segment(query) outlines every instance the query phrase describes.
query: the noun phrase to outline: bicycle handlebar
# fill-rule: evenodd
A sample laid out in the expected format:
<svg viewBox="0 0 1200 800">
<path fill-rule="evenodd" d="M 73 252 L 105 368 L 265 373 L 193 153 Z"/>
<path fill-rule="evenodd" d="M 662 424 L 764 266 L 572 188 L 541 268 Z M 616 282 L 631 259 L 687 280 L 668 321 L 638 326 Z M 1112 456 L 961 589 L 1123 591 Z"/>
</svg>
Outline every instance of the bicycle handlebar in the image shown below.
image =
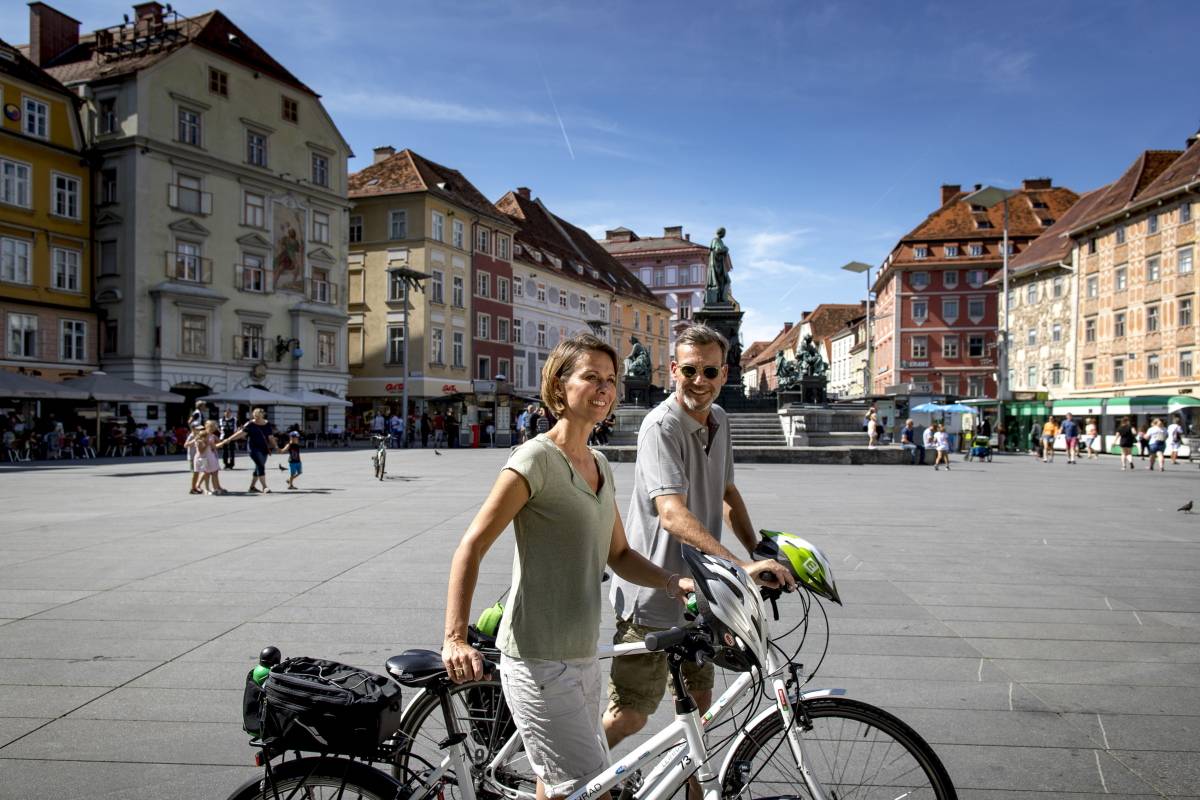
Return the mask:
<svg viewBox="0 0 1200 800">
<path fill-rule="evenodd" d="M 646 635 L 644 640 L 648 651 L 654 652 L 668 649 L 684 642 L 688 637 L 690 629 L 678 627 L 673 627 L 667 631 L 653 632 Z"/>
</svg>

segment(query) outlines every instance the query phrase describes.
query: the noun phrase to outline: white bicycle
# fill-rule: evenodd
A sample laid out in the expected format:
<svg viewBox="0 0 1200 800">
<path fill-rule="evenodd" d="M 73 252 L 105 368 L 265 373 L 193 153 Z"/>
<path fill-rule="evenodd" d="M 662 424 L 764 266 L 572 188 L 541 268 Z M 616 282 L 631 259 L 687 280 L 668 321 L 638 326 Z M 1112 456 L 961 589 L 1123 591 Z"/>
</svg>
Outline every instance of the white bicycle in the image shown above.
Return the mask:
<svg viewBox="0 0 1200 800">
<path fill-rule="evenodd" d="M 387 451 L 387 437 L 380 435 L 373 435 L 372 438 L 376 445 L 376 450 L 372 458 L 374 476 L 380 481 L 384 480 L 386 467 Z"/>
</svg>

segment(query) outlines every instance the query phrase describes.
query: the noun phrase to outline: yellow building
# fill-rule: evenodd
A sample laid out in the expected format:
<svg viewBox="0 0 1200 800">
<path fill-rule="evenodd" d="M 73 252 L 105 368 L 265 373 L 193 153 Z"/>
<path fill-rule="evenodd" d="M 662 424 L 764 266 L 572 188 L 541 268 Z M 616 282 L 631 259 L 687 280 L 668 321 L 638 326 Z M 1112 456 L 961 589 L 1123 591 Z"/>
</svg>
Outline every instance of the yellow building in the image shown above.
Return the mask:
<svg viewBox="0 0 1200 800">
<path fill-rule="evenodd" d="M 96 369 L 99 341 L 95 314 L 91 311 L 90 180 L 76 97 L 12 46 L 0 40 L 0 244 L 0 317 L 4 338 L 0 368 L 11 371 L 21 369 L 49 380 Z"/>
</svg>

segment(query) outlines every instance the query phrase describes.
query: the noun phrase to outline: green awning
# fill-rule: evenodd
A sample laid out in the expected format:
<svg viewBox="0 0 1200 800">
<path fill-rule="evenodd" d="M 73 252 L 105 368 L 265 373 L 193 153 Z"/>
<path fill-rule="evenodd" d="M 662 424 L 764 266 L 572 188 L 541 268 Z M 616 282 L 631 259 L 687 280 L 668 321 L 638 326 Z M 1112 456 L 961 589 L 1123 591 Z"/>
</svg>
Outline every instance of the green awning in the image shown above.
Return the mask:
<svg viewBox="0 0 1200 800">
<path fill-rule="evenodd" d="M 1052 414 L 1059 415 L 1067 413 L 1085 415 L 1099 415 L 1103 413 L 1102 405 L 1106 398 L 1076 398 L 1074 399 L 1062 399 L 1053 401 Z"/>
<path fill-rule="evenodd" d="M 1027 416 L 1031 417 L 1044 415 L 1048 413 L 1046 402 L 1039 401 L 1029 402 L 1006 403 L 1004 407 L 1007 415 L 1012 416 Z"/>
<path fill-rule="evenodd" d="M 1200 398 L 1184 395 L 1169 397 L 1168 406 L 1169 413 L 1174 413 L 1181 410 L 1200 407 Z"/>
</svg>

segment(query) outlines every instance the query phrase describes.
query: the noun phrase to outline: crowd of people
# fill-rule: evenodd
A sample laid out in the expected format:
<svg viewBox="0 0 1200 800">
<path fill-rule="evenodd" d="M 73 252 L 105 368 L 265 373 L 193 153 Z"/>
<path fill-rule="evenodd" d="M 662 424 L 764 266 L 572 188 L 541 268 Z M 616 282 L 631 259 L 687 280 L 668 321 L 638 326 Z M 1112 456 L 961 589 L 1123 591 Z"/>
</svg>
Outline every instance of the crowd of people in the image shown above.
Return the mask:
<svg viewBox="0 0 1200 800">
<path fill-rule="evenodd" d="M 130 416 L 123 420 L 111 420 L 101 425 L 101 439 L 97 440 L 95 422 L 80 420 L 64 422 L 51 413 L 41 417 L 17 411 L 0 414 L 0 461 L 17 462 L 40 460 L 77 459 L 110 456 L 167 455 L 182 451 L 190 432 L 186 426 L 169 429 L 144 423 L 136 423 Z"/>
<path fill-rule="evenodd" d="M 401 448 L 426 447 L 444 447 L 455 448 L 459 446 L 460 422 L 452 411 L 435 410 L 432 416 L 427 410 L 419 414 L 410 413 L 406 419 L 394 411 L 390 413 L 377 413 L 372 417 L 370 430 L 372 434 L 387 437 L 392 447 Z"/>
</svg>

